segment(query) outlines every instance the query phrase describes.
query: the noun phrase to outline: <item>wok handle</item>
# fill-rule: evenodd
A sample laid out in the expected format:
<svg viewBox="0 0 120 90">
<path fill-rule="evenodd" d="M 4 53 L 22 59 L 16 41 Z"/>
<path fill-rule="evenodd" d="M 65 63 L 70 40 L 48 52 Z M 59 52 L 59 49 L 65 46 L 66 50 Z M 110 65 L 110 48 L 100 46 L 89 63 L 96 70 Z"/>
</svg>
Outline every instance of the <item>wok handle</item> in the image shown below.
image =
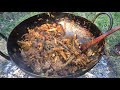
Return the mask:
<svg viewBox="0 0 120 90">
<path fill-rule="evenodd" d="M 94 18 L 92 22 L 94 23 L 97 17 L 104 14 L 108 16 L 110 20 L 110 23 L 107 31 L 111 30 L 113 26 L 113 18 L 111 14 L 112 13 L 106 12 L 101 12 L 97 14 Z"/>
<path fill-rule="evenodd" d="M 10 57 L 6 55 L 0 51 L 0 55 L 5 58 L 5 59 L 10 60 Z M 7 43 L 7 37 L 5 37 L 1 32 L 0 35 Z"/>
</svg>

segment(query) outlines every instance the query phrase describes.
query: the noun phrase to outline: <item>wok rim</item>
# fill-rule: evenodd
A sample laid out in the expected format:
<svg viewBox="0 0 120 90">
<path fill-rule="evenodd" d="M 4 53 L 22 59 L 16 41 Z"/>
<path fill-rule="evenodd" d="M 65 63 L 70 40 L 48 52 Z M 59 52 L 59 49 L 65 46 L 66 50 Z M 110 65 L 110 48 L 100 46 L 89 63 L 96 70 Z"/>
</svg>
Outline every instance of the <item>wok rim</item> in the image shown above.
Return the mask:
<svg viewBox="0 0 120 90">
<path fill-rule="evenodd" d="M 28 18 L 19 23 L 10 33 L 8 37 L 7 44 L 7 51 L 10 58 L 10 62 L 11 60 L 12 62 L 13 63 L 21 70 L 25 73 L 29 75 L 30 76 L 36 77 L 39 78 L 52 78 L 50 77 L 42 76 L 39 75 L 28 71 L 22 68 L 17 64 L 15 62 L 11 55 L 9 50 L 9 46 L 8 43 L 10 42 L 10 38 L 12 34 L 13 31 L 17 29 L 16 28 L 20 25 L 24 23 L 28 20 L 34 17 L 38 17 L 40 15 L 45 13 L 40 13 L 42 14 L 38 14 Z M 101 55 L 100 53 L 99 58 L 94 65 L 84 71 L 80 72 L 82 73 L 76 74 L 76 72 L 74 76 L 74 74 L 61 77 L 60 78 L 72 78 L 76 77 L 81 76 L 90 71 L 100 60 L 104 51 L 104 49 L 105 45 L 104 44 L 101 51 Z M 89 20 L 81 16 L 77 16 L 71 13 L 66 13 L 65 11 L 66 14 L 73 15 L 76 17 L 83 18 L 83 19 L 88 21 L 92 23 L 90 24 L 92 24 L 103 34 L 99 28 L 93 23 Z M 105 43 L 105 39 L 104 39 L 100 41 L 104 42 L 102 43 Z M 60 77 L 52 77 L 53 78 L 58 78 Z M 65 12 L 60 12 L 63 13 Z"/>
</svg>

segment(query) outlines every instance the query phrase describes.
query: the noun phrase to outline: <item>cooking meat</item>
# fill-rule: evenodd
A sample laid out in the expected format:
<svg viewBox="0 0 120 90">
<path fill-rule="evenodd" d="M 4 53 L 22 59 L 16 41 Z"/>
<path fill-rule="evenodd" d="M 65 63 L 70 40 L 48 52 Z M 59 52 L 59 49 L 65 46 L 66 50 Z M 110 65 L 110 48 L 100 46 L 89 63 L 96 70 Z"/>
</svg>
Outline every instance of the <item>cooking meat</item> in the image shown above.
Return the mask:
<svg viewBox="0 0 120 90">
<path fill-rule="evenodd" d="M 21 54 L 23 57 L 26 64 L 30 66 L 35 73 L 38 74 L 44 73 L 47 77 L 54 76 L 58 75 L 63 76 L 67 75 L 71 73 L 75 73 L 78 70 L 84 68 L 84 70 L 87 66 L 87 63 L 90 63 L 90 61 L 87 57 L 87 55 L 90 56 L 94 53 L 91 51 L 83 55 L 80 50 L 79 47 L 79 39 L 78 39 L 76 34 L 72 35 L 67 35 L 66 36 L 65 31 L 61 25 L 54 23 L 46 23 L 48 24 L 44 24 L 38 27 L 38 26 L 32 29 L 28 28 L 28 33 L 24 34 L 21 41 L 18 41 L 19 47 L 20 45 Z"/>
</svg>

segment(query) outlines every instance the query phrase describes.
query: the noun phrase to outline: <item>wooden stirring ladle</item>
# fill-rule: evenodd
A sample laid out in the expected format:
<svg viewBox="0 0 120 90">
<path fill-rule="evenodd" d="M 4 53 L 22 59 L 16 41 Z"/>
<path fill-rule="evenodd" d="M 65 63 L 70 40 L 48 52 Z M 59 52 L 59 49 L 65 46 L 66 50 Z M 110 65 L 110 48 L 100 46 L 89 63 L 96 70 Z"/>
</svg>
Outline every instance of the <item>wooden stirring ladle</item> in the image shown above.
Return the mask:
<svg viewBox="0 0 120 90">
<path fill-rule="evenodd" d="M 88 42 L 84 43 L 80 45 L 82 52 L 86 51 L 86 50 L 95 44 L 99 42 L 109 35 L 119 30 L 120 30 L 120 26 L 117 26 L 113 28 L 100 36 Z"/>
</svg>

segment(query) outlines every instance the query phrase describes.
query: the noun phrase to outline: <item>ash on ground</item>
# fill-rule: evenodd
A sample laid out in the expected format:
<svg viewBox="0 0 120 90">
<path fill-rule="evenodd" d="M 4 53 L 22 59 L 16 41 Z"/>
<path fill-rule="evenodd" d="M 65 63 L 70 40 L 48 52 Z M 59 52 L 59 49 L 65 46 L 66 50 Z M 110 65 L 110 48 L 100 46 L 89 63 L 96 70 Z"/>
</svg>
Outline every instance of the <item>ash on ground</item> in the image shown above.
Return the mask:
<svg viewBox="0 0 120 90">
<path fill-rule="evenodd" d="M 107 63 L 107 59 L 106 61 L 105 56 L 103 56 L 97 65 L 90 70 L 90 71 L 83 75 L 77 78 L 111 78 L 116 77 L 115 73 L 111 70 L 113 69 L 110 69 L 109 65 Z M 30 76 L 21 70 L 13 63 L 9 61 L 7 61 L 6 59 L 4 63 L 0 63 L 0 70 L 1 68 L 0 73 L 0 77 L 3 78 L 35 78 L 31 76 Z"/>
</svg>

